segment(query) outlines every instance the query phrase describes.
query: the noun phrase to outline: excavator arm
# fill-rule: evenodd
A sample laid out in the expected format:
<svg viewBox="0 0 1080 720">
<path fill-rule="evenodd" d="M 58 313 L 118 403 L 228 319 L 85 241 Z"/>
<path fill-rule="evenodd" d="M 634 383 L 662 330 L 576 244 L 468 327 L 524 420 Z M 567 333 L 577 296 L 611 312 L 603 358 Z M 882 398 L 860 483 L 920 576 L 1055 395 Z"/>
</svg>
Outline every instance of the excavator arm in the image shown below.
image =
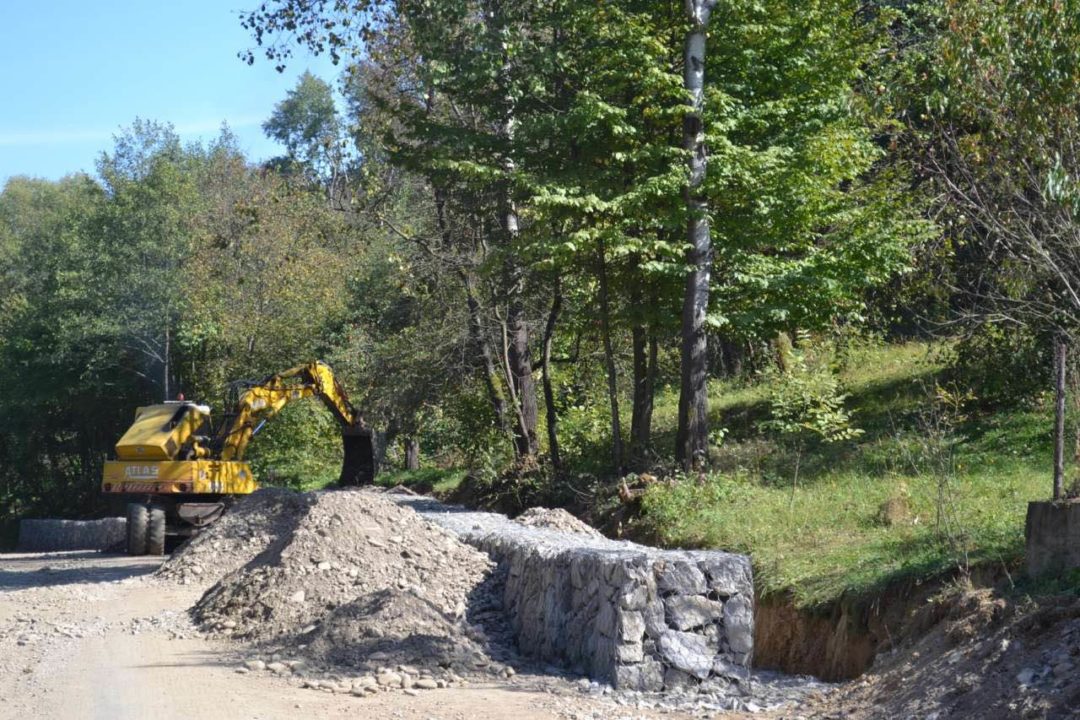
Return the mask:
<svg viewBox="0 0 1080 720">
<path fill-rule="evenodd" d="M 342 472 L 339 485 L 366 485 L 374 480 L 375 469 L 372 433 L 351 403 L 346 393 L 328 365 L 319 360 L 266 377 L 262 380 L 248 384 L 239 395 L 234 411 L 220 429 L 215 444 L 219 449 L 222 461 L 242 460 L 248 444 L 264 423 L 273 418 L 291 401 L 311 397 L 318 397 L 335 417 L 341 427 L 344 453 Z"/>
</svg>

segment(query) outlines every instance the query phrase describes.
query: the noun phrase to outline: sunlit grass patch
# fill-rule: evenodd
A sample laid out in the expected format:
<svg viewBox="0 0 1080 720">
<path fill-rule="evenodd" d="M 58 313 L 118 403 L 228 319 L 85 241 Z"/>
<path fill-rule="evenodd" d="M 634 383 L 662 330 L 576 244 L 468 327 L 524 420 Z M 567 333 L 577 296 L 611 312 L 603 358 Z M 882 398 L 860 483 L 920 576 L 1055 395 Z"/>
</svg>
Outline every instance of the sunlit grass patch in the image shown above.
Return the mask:
<svg viewBox="0 0 1080 720">
<path fill-rule="evenodd" d="M 866 435 L 841 447 L 820 446 L 807 452 L 796 487 L 791 454 L 776 442 L 747 431 L 745 439 L 727 440 L 714 453 L 713 471 L 703 477 L 678 478 L 651 486 L 643 501 L 644 519 L 653 534 L 673 546 L 722 548 L 751 554 L 761 593 L 791 593 L 800 606 L 821 605 L 845 595 L 870 593 L 900 579 L 928 579 L 960 566 L 992 563 L 1015 564 L 1022 556 L 1024 519 L 1028 500 L 1047 497 L 1050 486 L 1050 413 L 1047 407 L 964 417 L 948 434 L 946 451 L 922 424 L 941 365 L 928 345 L 914 344 L 862 350 L 860 358 L 848 362 L 844 374 L 856 423 L 865 422 Z M 745 422 L 746 415 L 766 411 L 764 388 L 756 384 L 720 395 L 711 407 L 717 422 Z M 724 384 L 712 388 L 722 394 Z"/>
</svg>

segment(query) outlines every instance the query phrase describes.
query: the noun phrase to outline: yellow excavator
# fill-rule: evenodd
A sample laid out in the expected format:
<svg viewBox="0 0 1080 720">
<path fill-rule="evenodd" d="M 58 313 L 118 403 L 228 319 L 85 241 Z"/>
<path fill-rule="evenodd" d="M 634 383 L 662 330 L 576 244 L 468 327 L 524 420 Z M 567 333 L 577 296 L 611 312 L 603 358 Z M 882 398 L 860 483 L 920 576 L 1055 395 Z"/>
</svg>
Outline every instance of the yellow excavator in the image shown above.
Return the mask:
<svg viewBox="0 0 1080 720">
<path fill-rule="evenodd" d="M 132 555 L 163 555 L 167 535 L 189 536 L 221 517 L 230 498 L 255 492 L 258 486 L 250 468 L 243 458 L 250 439 L 290 401 L 314 396 L 320 398 L 341 426 L 344 454 L 340 486 L 370 484 L 375 478 L 375 462 L 372 435 L 328 365 L 318 360 L 256 381 L 242 381 L 233 385 L 235 401 L 218 425 L 211 422 L 210 407 L 181 399 L 137 408 L 134 422 L 115 446 L 116 459 L 105 463 L 101 490 L 109 496 L 127 496 L 127 552 Z"/>
</svg>

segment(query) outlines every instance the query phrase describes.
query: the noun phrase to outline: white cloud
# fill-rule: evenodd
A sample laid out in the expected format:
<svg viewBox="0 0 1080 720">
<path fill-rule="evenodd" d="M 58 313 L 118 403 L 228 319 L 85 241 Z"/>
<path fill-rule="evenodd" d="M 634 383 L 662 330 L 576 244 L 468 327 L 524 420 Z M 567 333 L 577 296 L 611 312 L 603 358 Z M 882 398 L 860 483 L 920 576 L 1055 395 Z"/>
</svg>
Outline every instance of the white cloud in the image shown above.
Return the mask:
<svg viewBox="0 0 1080 720">
<path fill-rule="evenodd" d="M 120 131 L 119 127 L 115 129 L 59 129 L 28 131 L 14 131 L 0 130 L 0 146 L 30 146 L 55 145 L 90 142 L 108 142 Z M 232 129 L 251 127 L 262 123 L 262 118 L 254 116 L 242 116 L 231 119 L 201 120 L 174 124 L 175 131 L 181 136 L 187 136 L 216 133 L 224 121 Z"/>
<path fill-rule="evenodd" d="M 92 130 L 47 130 L 43 131 L 24 132 L 14 131 L 0 131 L 0 146 L 33 145 L 50 145 L 91 141 L 109 139 L 112 133 L 108 131 Z"/>
</svg>

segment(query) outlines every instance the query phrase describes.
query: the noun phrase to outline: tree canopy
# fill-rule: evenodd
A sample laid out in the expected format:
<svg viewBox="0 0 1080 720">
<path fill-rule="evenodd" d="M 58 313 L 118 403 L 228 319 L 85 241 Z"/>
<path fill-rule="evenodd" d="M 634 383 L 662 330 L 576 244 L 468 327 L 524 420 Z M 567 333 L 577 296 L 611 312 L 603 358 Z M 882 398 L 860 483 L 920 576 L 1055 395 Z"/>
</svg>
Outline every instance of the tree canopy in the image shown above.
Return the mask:
<svg viewBox="0 0 1080 720">
<path fill-rule="evenodd" d="M 1076 14 L 1070 3 L 869 4 L 839 0 L 800 3 L 694 0 L 685 6 L 628 0 L 268 0 L 241 18 L 258 47 L 241 54 L 249 62 L 291 63 L 295 48 L 330 53 L 342 70 L 339 79 L 303 74 L 262 124 L 285 154 L 260 164 L 244 156 L 227 127 L 211 144 L 184 145 L 169 125 L 136 119 L 101 156 L 96 174 L 51 182 L 15 177 L 0 195 L 0 500 L 8 514 L 61 502 L 63 486 L 82 488 L 74 504 L 88 503 L 101 462 L 135 404 L 176 394 L 223 399 L 229 383 L 322 356 L 337 365 L 385 435 L 391 459 L 424 453 L 566 488 L 568 464 L 616 477 L 676 458 L 684 471 L 704 466 L 718 436 L 706 404 L 710 380 L 734 374 L 782 372 L 781 338 L 797 338 L 791 358 L 812 358 L 814 337 L 859 330 L 901 331 L 881 319 L 901 302 L 940 317 L 1015 320 L 1039 332 L 1073 333 L 1077 318 L 1076 187 Z M 294 442 L 316 443 L 300 412 L 268 438 L 262 467 L 284 478 L 318 471 L 284 469 Z M 826 388 L 828 412 L 846 421 L 842 392 L 821 363 L 801 381 L 787 372 L 785 408 L 824 408 L 799 396 L 803 387 Z M 652 410 L 657 393 L 677 390 L 681 398 L 676 438 L 654 438 Z"/>
</svg>

